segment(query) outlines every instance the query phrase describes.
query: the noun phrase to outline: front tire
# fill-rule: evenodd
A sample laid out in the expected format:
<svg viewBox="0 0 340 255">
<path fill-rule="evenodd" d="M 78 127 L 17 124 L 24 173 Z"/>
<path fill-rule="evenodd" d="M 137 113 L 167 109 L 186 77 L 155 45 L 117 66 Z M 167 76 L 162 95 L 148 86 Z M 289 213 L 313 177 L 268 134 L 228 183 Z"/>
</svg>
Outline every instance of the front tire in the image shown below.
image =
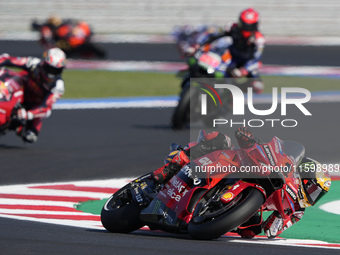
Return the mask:
<svg viewBox="0 0 340 255">
<path fill-rule="evenodd" d="M 188 124 L 190 120 L 190 85 L 186 83 L 183 87 L 183 90 L 181 94 L 179 102 L 174 111 L 172 118 L 172 128 L 175 130 L 181 130 L 185 128 Z M 187 80 L 188 83 L 190 83 L 190 80 Z"/>
<path fill-rule="evenodd" d="M 215 239 L 239 226 L 255 214 L 265 201 L 263 194 L 258 190 L 254 188 L 248 188 L 246 193 L 242 193 L 241 197 L 238 197 L 238 201 L 228 210 L 224 211 L 221 215 L 216 214 L 216 217 L 211 217 L 210 219 L 208 215 L 203 215 L 203 217 L 206 217 L 206 220 L 199 220 L 195 217 L 189 222 L 188 227 L 188 232 L 191 237 L 195 239 L 204 240 L 208 240 Z"/>
</svg>

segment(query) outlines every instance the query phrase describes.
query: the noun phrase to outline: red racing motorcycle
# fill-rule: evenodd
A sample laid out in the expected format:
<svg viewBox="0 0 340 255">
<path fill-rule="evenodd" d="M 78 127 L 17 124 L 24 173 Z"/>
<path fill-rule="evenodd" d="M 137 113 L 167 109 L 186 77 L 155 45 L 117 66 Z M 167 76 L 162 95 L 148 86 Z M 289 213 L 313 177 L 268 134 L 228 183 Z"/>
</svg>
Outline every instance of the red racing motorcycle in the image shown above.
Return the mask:
<svg viewBox="0 0 340 255">
<path fill-rule="evenodd" d="M 19 121 L 16 117 L 17 115 L 17 111 L 23 106 L 21 106 L 24 100 L 24 85 L 25 81 L 24 72 L 17 72 L 3 68 L 0 71 L 0 135 L 4 135 L 9 131 L 14 130 L 18 127 L 24 125 L 23 121 Z"/>
<path fill-rule="evenodd" d="M 275 136 L 269 143 L 257 144 L 248 149 L 238 149 L 214 151 L 194 160 L 187 164 L 165 184 L 155 184 L 148 174 L 133 180 L 110 197 L 102 209 L 101 220 L 104 227 L 110 232 L 123 233 L 131 232 L 146 225 L 152 230 L 160 230 L 175 233 L 186 233 L 195 239 L 215 239 L 226 233 L 234 230 L 245 223 L 252 216 L 256 213 L 266 211 L 278 211 L 284 220 L 288 217 L 287 212 L 295 213 L 294 204 L 297 199 L 299 187 L 299 176 L 295 170 L 299 163 L 303 159 L 305 151 L 304 146 L 296 142 L 281 140 Z"/>
<path fill-rule="evenodd" d="M 97 58 L 102 59 L 106 57 L 106 52 L 104 49 L 93 42 L 93 31 L 89 24 L 83 21 L 79 21 L 71 19 L 67 19 L 69 20 L 60 21 L 61 24 L 55 27 L 45 22 L 32 21 L 31 27 L 33 31 L 39 32 L 40 38 L 39 43 L 46 49 L 57 47 L 64 51 L 68 58 L 86 58 L 84 59 Z"/>
</svg>

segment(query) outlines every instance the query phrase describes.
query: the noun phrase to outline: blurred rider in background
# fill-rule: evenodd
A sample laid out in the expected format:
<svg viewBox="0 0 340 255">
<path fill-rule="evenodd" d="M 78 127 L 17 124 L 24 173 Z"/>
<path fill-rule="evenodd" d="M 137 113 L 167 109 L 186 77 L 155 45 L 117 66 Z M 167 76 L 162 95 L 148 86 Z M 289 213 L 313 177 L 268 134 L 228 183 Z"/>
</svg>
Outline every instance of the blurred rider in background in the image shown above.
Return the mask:
<svg viewBox="0 0 340 255">
<path fill-rule="evenodd" d="M 264 85 L 259 76 L 259 67 L 262 65 L 260 61 L 265 44 L 265 39 L 263 35 L 259 30 L 259 13 L 252 8 L 249 8 L 242 11 L 239 16 L 238 22 L 228 25 L 224 28 L 217 29 L 213 26 L 207 26 L 203 30 L 201 26 L 198 31 L 194 31 L 192 28 L 187 32 L 193 34 L 195 42 L 186 41 L 189 43 L 179 42 L 178 44 L 184 54 L 189 55 L 189 56 L 194 54 L 198 48 L 208 44 L 218 44 L 218 49 L 229 49 L 233 63 L 230 65 L 224 62 L 219 69 L 222 72 L 216 73 L 219 77 L 224 77 L 227 71 L 233 78 L 238 78 L 243 77 L 252 78 L 249 86 L 253 87 L 255 93 L 261 93 L 264 87 Z M 232 42 L 228 41 L 225 37 L 231 38 Z"/>
<path fill-rule="evenodd" d="M 294 205 L 295 212 L 285 211 L 288 217 L 284 218 L 275 210 L 263 223 L 259 213 L 254 214 L 248 221 L 244 223 L 235 230 L 242 238 L 252 238 L 263 231 L 268 238 L 273 238 L 279 235 L 284 231 L 300 220 L 304 214 L 305 208 L 314 205 L 327 193 L 331 184 L 331 180 L 327 171 L 312 171 L 309 169 L 317 169 L 318 162 L 309 158 L 303 158 L 298 167 L 300 176 L 299 181 L 299 186 L 298 195 Z M 165 183 L 171 179 L 181 168 L 192 160 L 217 150 L 228 150 L 233 149 L 230 137 L 224 134 L 217 132 L 208 133 L 204 132 L 204 136 L 199 143 L 192 143 L 183 148 L 178 145 L 170 153 L 166 159 L 166 164 L 152 172 L 152 178 L 157 183 Z M 257 144 L 264 144 L 261 140 L 253 137 L 252 133 L 247 127 L 243 127 L 236 130 L 235 135 L 240 148 L 247 149 Z"/>
<path fill-rule="evenodd" d="M 25 77 L 26 81 L 24 84 L 24 98 L 23 107 L 18 110 L 16 118 L 26 124 L 17 128 L 16 133 L 26 142 L 33 143 L 37 141 L 39 132 L 42 126 L 42 119 L 50 116 L 51 114 L 53 104 L 64 94 L 64 82 L 61 77 L 62 72 L 66 64 L 66 55 L 60 48 L 51 48 L 43 53 L 43 58 L 41 59 L 33 57 L 14 57 L 7 54 L 0 55 L 0 67 L 4 66 L 9 67 L 14 67 L 24 70 L 20 73 Z"/>
<path fill-rule="evenodd" d="M 99 57 L 104 57 L 105 53 L 100 49 L 94 46 L 91 42 L 92 37 L 93 33 L 91 28 L 89 24 L 84 21 L 80 21 L 73 19 L 62 19 L 57 16 L 50 16 L 45 22 L 40 24 L 36 20 L 32 24 L 32 29 L 40 32 L 40 41 L 42 45 L 46 48 L 58 47 L 64 51 L 68 57 L 87 54 L 95 54 Z"/>
</svg>

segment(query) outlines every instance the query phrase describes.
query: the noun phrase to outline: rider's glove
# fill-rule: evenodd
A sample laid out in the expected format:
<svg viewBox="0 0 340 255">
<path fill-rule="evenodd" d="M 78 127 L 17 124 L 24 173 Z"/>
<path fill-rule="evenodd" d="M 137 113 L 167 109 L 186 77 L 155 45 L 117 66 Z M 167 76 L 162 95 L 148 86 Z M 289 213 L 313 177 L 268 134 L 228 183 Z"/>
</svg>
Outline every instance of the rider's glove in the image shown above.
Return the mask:
<svg viewBox="0 0 340 255">
<path fill-rule="evenodd" d="M 254 138 L 251 131 L 246 127 L 240 127 L 242 128 L 238 128 L 235 133 L 235 137 L 237 138 L 238 143 L 241 148 L 249 148 L 253 146 L 254 144 L 255 139 Z"/>
<path fill-rule="evenodd" d="M 282 233 L 283 229 L 283 220 L 280 214 L 276 211 L 272 213 L 264 223 L 263 231 L 268 238 L 273 238 L 277 236 Z"/>
<path fill-rule="evenodd" d="M 22 108 L 18 110 L 17 115 L 17 119 L 20 120 L 32 120 L 34 117 L 33 113 L 23 108 Z"/>
<path fill-rule="evenodd" d="M 10 55 L 6 53 L 4 53 L 0 55 L 0 67 L 4 66 L 5 64 L 4 63 L 8 58 L 9 60 Z"/>
<path fill-rule="evenodd" d="M 4 53 L 0 55 L 0 58 L 8 58 L 10 55 L 8 53 Z"/>
</svg>

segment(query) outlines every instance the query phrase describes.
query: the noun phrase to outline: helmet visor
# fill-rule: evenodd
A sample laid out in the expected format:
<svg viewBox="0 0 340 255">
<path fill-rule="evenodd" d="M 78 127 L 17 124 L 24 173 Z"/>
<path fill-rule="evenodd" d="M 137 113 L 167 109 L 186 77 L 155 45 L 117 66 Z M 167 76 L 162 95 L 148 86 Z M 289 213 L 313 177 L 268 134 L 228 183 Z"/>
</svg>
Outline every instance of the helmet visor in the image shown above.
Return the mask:
<svg viewBox="0 0 340 255">
<path fill-rule="evenodd" d="M 45 74 L 51 78 L 55 77 L 56 76 L 61 74 L 63 69 L 64 68 L 57 68 L 49 65 L 45 63 L 44 62 L 43 67 Z"/>
<path fill-rule="evenodd" d="M 324 196 L 327 192 L 318 185 L 311 180 L 306 179 L 304 180 L 303 181 L 303 186 L 309 203 L 313 205 Z"/>
<path fill-rule="evenodd" d="M 252 23 L 247 23 L 241 20 L 240 19 L 239 25 L 240 29 L 244 31 L 254 32 L 258 30 L 258 22 Z"/>
</svg>

